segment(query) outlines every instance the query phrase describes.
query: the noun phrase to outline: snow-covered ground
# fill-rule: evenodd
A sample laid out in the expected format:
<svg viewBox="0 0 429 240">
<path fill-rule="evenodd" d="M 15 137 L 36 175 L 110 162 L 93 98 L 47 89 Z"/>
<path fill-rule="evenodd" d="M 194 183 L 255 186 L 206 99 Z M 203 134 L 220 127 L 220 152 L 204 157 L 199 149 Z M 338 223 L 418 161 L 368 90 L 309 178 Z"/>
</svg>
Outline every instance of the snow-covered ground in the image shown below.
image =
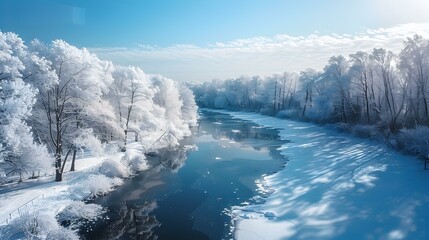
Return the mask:
<svg viewBox="0 0 429 240">
<path fill-rule="evenodd" d="M 123 182 L 121 178 L 129 176 L 135 170 L 143 170 L 147 168 L 146 161 L 142 152 L 142 147 L 141 143 L 129 141 L 127 153 L 117 151 L 117 144 L 113 143 L 106 147 L 106 153 L 101 156 L 92 156 L 92 154 L 77 154 L 76 165 L 76 171 L 64 173 L 63 182 L 54 182 L 54 176 L 48 176 L 18 184 L 17 183 L 0 187 L 0 239 L 23 239 L 33 236 L 50 239 L 76 239 L 78 235 L 70 229 L 75 229 L 86 221 L 94 220 L 104 211 L 100 206 L 93 204 L 85 204 L 81 201 L 95 196 L 108 193 Z M 68 228 L 61 227 L 57 222 L 70 221 L 72 226 Z M 70 169 L 67 165 L 65 169 Z"/>
<path fill-rule="evenodd" d="M 265 176 L 257 183 L 261 196 L 254 198 L 251 205 L 236 206 L 231 209 L 234 225 L 233 229 L 235 238 L 240 239 L 409 239 L 429 239 L 429 212 L 428 208 L 429 198 L 429 170 L 424 170 L 422 162 L 415 157 L 403 155 L 377 142 L 360 138 L 312 124 L 280 119 L 251 113 L 220 111 L 238 118 L 248 120 L 261 125 L 280 129 L 280 138 L 292 141 L 281 146 L 281 153 L 289 160 L 284 170 L 269 176 Z"/>
</svg>

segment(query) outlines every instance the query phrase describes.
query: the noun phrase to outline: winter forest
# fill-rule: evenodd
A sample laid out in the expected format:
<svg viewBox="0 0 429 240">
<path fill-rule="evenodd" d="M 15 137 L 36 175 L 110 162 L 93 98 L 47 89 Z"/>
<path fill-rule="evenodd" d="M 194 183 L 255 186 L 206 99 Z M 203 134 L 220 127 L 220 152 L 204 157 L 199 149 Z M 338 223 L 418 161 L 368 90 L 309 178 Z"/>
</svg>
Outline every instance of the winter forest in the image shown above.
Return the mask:
<svg viewBox="0 0 429 240">
<path fill-rule="evenodd" d="M 0 166 L 1 181 L 6 181 L 9 177 L 18 175 L 21 182 L 25 178 L 55 173 L 55 181 L 61 181 L 66 161 L 74 161 L 78 151 L 90 151 L 95 154 L 101 154 L 103 145 L 113 140 L 121 140 L 121 150 L 126 151 L 127 134 L 131 132 L 146 148 L 146 152 L 162 147 L 178 145 L 178 140 L 190 134 L 189 127 L 197 124 L 196 106 L 192 92 L 185 86 L 158 75 L 146 75 L 140 68 L 132 66 L 120 66 L 101 60 L 87 50 L 74 47 L 59 39 L 48 44 L 35 40 L 26 45 L 15 33 L 0 33 Z M 74 171 L 74 162 L 70 171 Z"/>
<path fill-rule="evenodd" d="M 386 140 L 387 144 L 394 147 L 422 157 L 428 157 L 429 111 L 428 101 L 429 79 L 429 40 L 417 35 L 404 39 L 403 49 L 397 54 L 383 48 L 376 48 L 369 52 L 359 51 L 348 56 L 332 56 L 326 64 L 322 72 L 311 69 L 304 70 L 299 73 L 289 72 L 264 77 L 258 76 L 244 76 L 232 79 L 220 80 L 215 80 L 192 86 L 199 107 L 253 111 L 268 115 L 326 124 L 339 123 L 338 127 L 361 137 L 376 137 Z"/>
<path fill-rule="evenodd" d="M 3 176 L 17 175 L 26 177 L 49 173 L 55 170 L 57 181 L 61 181 L 64 157 L 70 161 L 83 148 L 96 152 L 102 150 L 102 144 L 113 140 L 126 139 L 128 131 L 138 135 L 150 152 L 151 144 L 160 136 L 168 134 L 155 144 L 160 146 L 177 145 L 177 141 L 190 133 L 189 126 L 194 126 L 197 120 L 195 99 L 199 107 L 254 111 L 264 114 L 323 123 L 341 123 L 346 130 L 363 137 L 381 136 L 387 138 L 388 143 L 417 155 L 425 156 L 429 154 L 426 145 L 429 122 L 428 90 L 429 86 L 429 40 L 417 35 L 405 39 L 402 52 L 394 53 L 386 49 L 374 49 L 370 52 L 359 51 L 346 56 L 332 56 L 322 71 L 307 69 L 299 73 L 289 72 L 264 77 L 258 76 L 244 76 L 233 79 L 215 80 L 198 84 L 179 84 L 162 76 L 145 74 L 140 68 L 131 66 L 120 66 L 99 59 L 85 49 L 78 49 L 61 40 L 46 44 L 36 40 L 27 45 L 15 33 L 1 33 L 1 133 L 1 170 Z M 126 141 L 122 141 L 122 150 L 126 151 Z M 186 85 L 192 88 L 193 92 Z"/>
<path fill-rule="evenodd" d="M 429 40 L 417 34 L 404 39 L 402 51 L 396 53 L 382 48 L 331 57 L 321 71 L 313 69 L 265 76 L 243 76 L 235 78 L 194 83 L 178 82 L 157 74 L 147 74 L 140 67 L 119 65 L 101 58 L 87 49 L 76 47 L 60 39 L 47 43 L 36 39 L 27 43 L 13 32 L 0 32 L 0 239 L 80 239 L 84 235 L 84 239 L 131 239 L 171 239 L 177 235 L 177 239 L 254 239 L 266 234 L 267 239 L 303 238 L 314 239 L 348 238 L 354 234 L 343 226 L 369 224 L 367 219 L 376 219 L 379 202 L 367 199 L 387 196 L 386 212 L 392 222 L 399 216 L 403 229 L 385 232 L 370 228 L 375 239 L 402 239 L 400 234 L 421 234 L 408 228 L 402 212 L 396 209 L 397 200 L 407 206 L 406 213 L 413 211 L 425 203 L 410 201 L 421 197 L 421 181 L 408 180 L 415 172 L 420 179 L 427 177 L 415 167 L 418 161 L 405 161 L 409 155 L 426 163 L 429 157 Z M 398 200 L 392 185 L 379 186 L 393 179 L 413 187 L 405 194 L 412 197 Z M 388 166 L 412 166 L 403 171 L 387 171 Z M 359 204 L 373 204 L 367 212 L 361 213 Z M 422 219 L 429 217 L 425 211 L 416 211 Z M 377 189 L 376 194 L 368 195 L 370 189 Z M 145 198 L 148 192 L 157 198 Z M 108 197 L 118 189 L 118 194 Z"/>
</svg>

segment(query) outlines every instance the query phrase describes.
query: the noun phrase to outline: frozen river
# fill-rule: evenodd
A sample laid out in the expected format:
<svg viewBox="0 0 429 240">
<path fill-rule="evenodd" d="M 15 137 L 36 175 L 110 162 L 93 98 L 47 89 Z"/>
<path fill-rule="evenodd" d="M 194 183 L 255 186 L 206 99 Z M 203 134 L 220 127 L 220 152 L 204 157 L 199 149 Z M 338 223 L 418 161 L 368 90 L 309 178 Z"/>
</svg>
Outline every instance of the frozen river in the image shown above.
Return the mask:
<svg viewBox="0 0 429 240">
<path fill-rule="evenodd" d="M 289 160 L 285 169 L 264 178 L 262 190 L 267 188 L 271 193 L 262 204 L 233 207 L 234 216 L 237 220 L 235 237 L 239 239 L 407 239 L 429 239 L 429 230 L 427 226 L 429 221 L 429 193 L 428 189 L 429 171 L 424 170 L 422 161 L 415 157 L 403 155 L 374 140 L 358 138 L 345 133 L 312 124 L 280 119 L 248 113 L 230 113 L 233 117 L 251 121 L 262 126 L 280 129 L 279 134 L 281 138 L 289 141 L 280 148 L 282 154 Z"/>
</svg>

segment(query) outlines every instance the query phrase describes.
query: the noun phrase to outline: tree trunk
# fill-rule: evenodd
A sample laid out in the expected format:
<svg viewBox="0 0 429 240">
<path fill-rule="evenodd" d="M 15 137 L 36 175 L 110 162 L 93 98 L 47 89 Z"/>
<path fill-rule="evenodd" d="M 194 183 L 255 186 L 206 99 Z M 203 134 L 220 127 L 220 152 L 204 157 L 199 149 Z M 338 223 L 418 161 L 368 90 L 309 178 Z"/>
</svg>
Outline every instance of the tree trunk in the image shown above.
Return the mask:
<svg viewBox="0 0 429 240">
<path fill-rule="evenodd" d="M 425 94 L 424 88 L 422 86 L 422 94 L 425 111 L 425 124 L 429 123 L 428 122 L 429 114 L 428 104 Z"/>
<path fill-rule="evenodd" d="M 122 149 L 121 150 L 122 152 L 126 152 L 127 144 L 127 138 L 128 132 L 125 128 L 124 133 L 124 145 Z"/>
<path fill-rule="evenodd" d="M 61 174 L 64 173 L 64 170 L 66 162 L 71 151 L 71 149 L 69 149 L 66 154 L 63 164 L 61 168 Z"/>
<path fill-rule="evenodd" d="M 55 166 L 56 170 L 55 177 L 55 181 L 60 182 L 58 181 L 62 181 L 61 163 L 61 154 L 57 153 L 56 152 L 55 159 Z"/>
<path fill-rule="evenodd" d="M 368 90 L 366 87 L 365 92 L 365 101 L 366 109 L 367 121 L 369 125 L 371 123 L 370 116 L 370 104 L 368 96 Z"/>
<path fill-rule="evenodd" d="M 57 85 L 56 93 L 56 97 L 54 102 L 55 110 L 55 114 L 56 134 L 55 142 L 56 152 L 55 156 L 56 170 L 56 174 L 55 181 L 62 181 L 61 161 L 62 149 L 62 138 L 61 133 L 62 135 L 61 128 L 61 112 L 59 102 L 60 101 L 59 92 L 58 86 Z"/>
<path fill-rule="evenodd" d="M 347 118 L 345 104 L 344 97 L 342 93 L 341 96 L 342 94 L 341 101 L 341 107 L 342 115 L 342 119 L 344 123 L 347 123 Z"/>
<path fill-rule="evenodd" d="M 71 168 L 70 171 L 75 171 L 75 162 L 76 154 L 77 150 L 75 148 L 73 151 L 73 156 L 71 164 Z"/>
<path fill-rule="evenodd" d="M 274 113 L 276 113 L 277 98 L 277 82 L 275 82 L 274 96 L 273 109 Z"/>
<path fill-rule="evenodd" d="M 305 117 L 305 113 L 307 105 L 308 98 L 309 96 L 309 92 L 307 88 L 306 93 L 305 102 L 302 113 L 302 117 Z"/>
</svg>

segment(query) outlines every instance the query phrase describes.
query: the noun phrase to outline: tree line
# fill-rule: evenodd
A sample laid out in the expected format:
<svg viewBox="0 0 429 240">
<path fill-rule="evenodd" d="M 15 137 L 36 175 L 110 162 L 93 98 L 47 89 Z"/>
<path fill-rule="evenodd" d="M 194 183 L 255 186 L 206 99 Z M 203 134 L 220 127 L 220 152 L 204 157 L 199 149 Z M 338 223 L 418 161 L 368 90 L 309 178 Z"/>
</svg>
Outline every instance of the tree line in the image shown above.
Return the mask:
<svg viewBox="0 0 429 240">
<path fill-rule="evenodd" d="M 161 134 L 166 136 L 156 142 L 158 148 L 178 144 L 179 140 L 190 133 L 189 127 L 196 124 L 197 116 L 193 93 L 185 86 L 159 75 L 146 74 L 139 67 L 115 65 L 108 61 L 101 60 L 87 49 L 74 47 L 62 40 L 56 40 L 48 44 L 35 40 L 27 44 L 16 34 L 0 32 L 0 175 L 9 176 L 14 174 L 25 175 L 35 175 L 41 172 L 55 171 L 56 181 L 61 181 L 65 162 L 69 156 L 73 156 L 73 161 L 78 149 L 90 149 L 94 152 L 102 151 L 102 143 L 120 139 L 122 151 L 126 151 L 127 136 L 130 131 L 134 132 L 136 137 L 147 151 L 154 147 L 155 141 Z"/>
<path fill-rule="evenodd" d="M 406 39 L 400 52 L 396 54 L 383 48 L 376 48 L 369 52 L 359 51 L 348 56 L 332 56 L 322 70 L 307 69 L 299 73 L 287 72 L 264 77 L 258 76 L 243 76 L 238 78 L 222 80 L 217 80 L 192 85 L 197 103 L 200 107 L 255 111 L 265 114 L 280 116 L 323 123 L 344 123 L 351 126 L 371 126 L 366 129 L 389 136 L 401 133 L 406 134 L 408 129 L 429 127 L 429 40 L 418 35 Z M 427 148 L 423 151 L 419 150 L 420 154 L 429 155 Z"/>
</svg>

